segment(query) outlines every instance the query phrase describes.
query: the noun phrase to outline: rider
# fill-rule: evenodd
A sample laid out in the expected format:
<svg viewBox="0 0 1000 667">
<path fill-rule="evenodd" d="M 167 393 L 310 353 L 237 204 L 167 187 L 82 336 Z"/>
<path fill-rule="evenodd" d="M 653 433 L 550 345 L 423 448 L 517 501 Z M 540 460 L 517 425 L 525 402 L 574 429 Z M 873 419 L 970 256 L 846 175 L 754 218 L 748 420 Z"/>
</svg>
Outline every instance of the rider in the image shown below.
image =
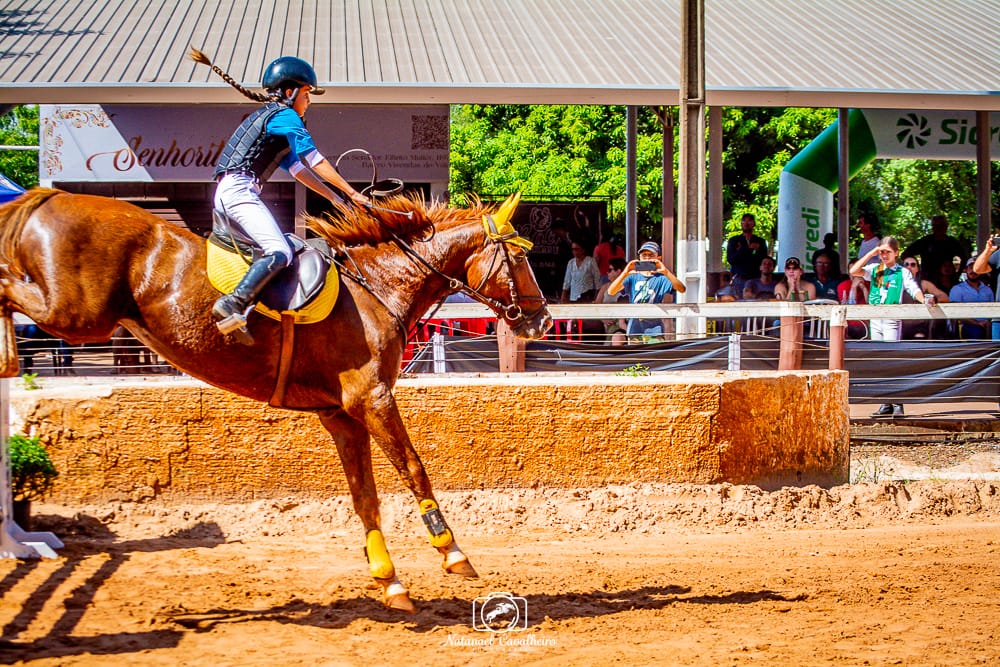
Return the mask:
<svg viewBox="0 0 1000 667">
<path fill-rule="evenodd" d="M 303 122 L 304 115 L 310 104 L 310 95 L 322 95 L 325 91 L 317 85 L 317 75 L 309 63 L 297 57 L 283 56 L 270 63 L 263 72 L 262 85 L 268 94 L 254 93 L 240 85 L 196 49 L 192 49 L 191 59 L 208 65 L 228 83 L 248 98 L 265 103 L 241 123 L 224 148 L 214 172 L 217 185 L 214 201 L 215 208 L 227 214 L 261 248 L 262 256 L 254 261 L 243 278 L 231 293 L 216 300 L 212 312 L 220 331 L 228 332 L 245 327 L 247 313 L 266 284 L 291 262 L 292 252 L 275 219 L 260 197 L 262 183 L 267 181 L 277 167 L 285 168 L 295 179 L 335 204 L 344 202 L 324 181 L 328 182 L 360 206 L 370 204 L 368 198 L 353 189 L 316 147 Z"/>
</svg>

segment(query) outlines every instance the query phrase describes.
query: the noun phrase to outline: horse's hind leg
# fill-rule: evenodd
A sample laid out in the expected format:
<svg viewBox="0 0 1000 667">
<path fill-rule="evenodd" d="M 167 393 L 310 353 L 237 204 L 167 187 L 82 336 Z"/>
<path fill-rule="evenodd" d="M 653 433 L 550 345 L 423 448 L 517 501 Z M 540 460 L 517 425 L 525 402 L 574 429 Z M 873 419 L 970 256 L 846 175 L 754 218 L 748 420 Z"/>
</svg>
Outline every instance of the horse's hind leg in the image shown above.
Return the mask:
<svg viewBox="0 0 1000 667">
<path fill-rule="evenodd" d="M 430 543 L 444 556 L 443 567 L 447 572 L 473 578 L 479 576 L 467 557 L 458 546 L 443 516 L 433 493 L 430 482 L 419 456 L 413 447 L 391 392 L 385 389 L 364 412 L 365 422 L 369 431 L 417 499 L 421 514 L 429 533 Z"/>
<path fill-rule="evenodd" d="M 318 412 L 322 424 L 330 433 L 334 439 L 351 492 L 355 510 L 363 524 L 365 532 L 365 550 L 371 575 L 382 588 L 383 602 L 387 607 L 409 612 L 415 611 L 407 591 L 396 575 L 394 566 L 389 556 L 381 529 L 377 492 L 372 468 L 370 439 L 364 425 L 348 415 L 341 409 Z"/>
</svg>

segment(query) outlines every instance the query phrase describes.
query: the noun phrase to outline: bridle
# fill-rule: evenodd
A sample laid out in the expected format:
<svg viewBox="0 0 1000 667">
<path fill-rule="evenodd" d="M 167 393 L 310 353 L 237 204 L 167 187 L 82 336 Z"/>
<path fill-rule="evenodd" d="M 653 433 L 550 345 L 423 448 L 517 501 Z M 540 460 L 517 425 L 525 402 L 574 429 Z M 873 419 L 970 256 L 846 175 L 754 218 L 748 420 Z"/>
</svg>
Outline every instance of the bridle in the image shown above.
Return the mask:
<svg viewBox="0 0 1000 667">
<path fill-rule="evenodd" d="M 487 226 L 486 243 L 493 243 L 494 249 L 489 266 L 478 286 L 473 287 L 462 281 L 444 273 L 432 265 L 403 239 L 394 233 L 391 235 L 394 241 L 409 258 L 446 282 L 451 290 L 461 292 L 494 311 L 500 313 L 512 329 L 533 318 L 548 306 L 544 296 L 524 296 L 519 294 L 514 279 L 514 264 L 525 259 L 513 259 L 508 245 L 518 237 L 517 231 L 500 234 L 491 215 L 485 215 L 484 220 Z M 510 296 L 510 303 L 506 304 L 496 299 L 483 294 L 482 289 L 500 268 L 500 259 L 508 270 L 507 284 Z M 541 305 L 527 313 L 520 303 L 524 301 L 539 301 Z"/>
</svg>

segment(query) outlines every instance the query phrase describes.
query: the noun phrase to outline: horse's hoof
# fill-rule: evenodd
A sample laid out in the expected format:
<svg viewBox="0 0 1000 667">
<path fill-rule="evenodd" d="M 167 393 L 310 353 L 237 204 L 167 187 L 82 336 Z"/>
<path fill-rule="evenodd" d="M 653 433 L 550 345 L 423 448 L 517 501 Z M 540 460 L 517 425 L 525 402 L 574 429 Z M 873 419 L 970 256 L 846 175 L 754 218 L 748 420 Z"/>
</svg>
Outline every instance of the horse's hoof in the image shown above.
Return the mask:
<svg viewBox="0 0 1000 667">
<path fill-rule="evenodd" d="M 468 578 L 478 578 L 478 573 L 477 572 L 467 559 L 443 566 L 448 574 L 456 574 Z"/>
<path fill-rule="evenodd" d="M 416 609 L 409 597 L 408 593 L 401 593 L 397 594 L 386 596 L 383 601 L 386 607 L 395 610 L 411 613 L 416 613 Z"/>
</svg>

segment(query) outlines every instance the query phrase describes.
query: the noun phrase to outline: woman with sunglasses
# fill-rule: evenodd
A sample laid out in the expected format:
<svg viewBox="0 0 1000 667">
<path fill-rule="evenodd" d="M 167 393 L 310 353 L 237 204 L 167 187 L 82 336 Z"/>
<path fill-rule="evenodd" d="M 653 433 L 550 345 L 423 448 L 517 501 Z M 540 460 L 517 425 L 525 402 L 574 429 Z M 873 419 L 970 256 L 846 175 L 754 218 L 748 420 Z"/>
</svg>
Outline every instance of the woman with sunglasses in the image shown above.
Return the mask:
<svg viewBox="0 0 1000 667">
<path fill-rule="evenodd" d="M 912 256 L 904 256 L 901 262 L 904 267 L 909 270 L 925 295 L 928 294 L 933 294 L 938 303 L 945 303 L 949 301 L 948 293 L 942 290 L 931 281 L 924 278 L 920 265 L 916 258 Z"/>
<path fill-rule="evenodd" d="M 911 272 L 898 263 L 899 245 L 895 237 L 887 236 L 882 239 L 882 243 L 869 251 L 850 266 L 850 275 L 864 278 L 871 284 L 868 302 L 872 305 L 893 305 L 902 303 L 904 291 L 919 303 L 925 303 L 924 294 Z M 902 321 L 893 319 L 873 319 L 870 323 L 871 340 L 895 342 L 900 340 Z M 883 404 L 872 416 L 878 417 L 903 415 L 903 404 Z M 870 262 L 877 254 L 880 261 Z"/>
<path fill-rule="evenodd" d="M 947 322 L 942 320 L 905 320 L 902 325 L 902 339 L 931 338 L 944 338 L 947 333 Z M 923 273 L 918 261 L 914 256 L 906 255 L 901 260 L 902 265 L 911 273 L 925 295 L 932 294 L 938 303 L 946 303 L 950 300 L 947 292 L 943 291 L 931 281 L 923 277 Z M 903 302 L 912 302 L 905 298 Z"/>
</svg>

